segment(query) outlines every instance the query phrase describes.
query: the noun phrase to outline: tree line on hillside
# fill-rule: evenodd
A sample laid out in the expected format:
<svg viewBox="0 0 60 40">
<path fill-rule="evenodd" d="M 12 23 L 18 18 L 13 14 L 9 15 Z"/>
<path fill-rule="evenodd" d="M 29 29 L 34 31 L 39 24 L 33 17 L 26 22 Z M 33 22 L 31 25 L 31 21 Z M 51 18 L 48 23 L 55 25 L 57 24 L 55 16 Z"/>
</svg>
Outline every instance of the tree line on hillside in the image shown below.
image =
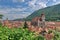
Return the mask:
<svg viewBox="0 0 60 40">
<path fill-rule="evenodd" d="M 27 17 L 26 20 L 31 20 L 35 17 L 40 16 L 40 14 L 44 13 L 46 16 L 46 21 L 56 21 L 60 20 L 60 4 L 59 4 L 57 5 L 56 5 L 48 7 L 41 9 L 37 10 Z"/>
</svg>

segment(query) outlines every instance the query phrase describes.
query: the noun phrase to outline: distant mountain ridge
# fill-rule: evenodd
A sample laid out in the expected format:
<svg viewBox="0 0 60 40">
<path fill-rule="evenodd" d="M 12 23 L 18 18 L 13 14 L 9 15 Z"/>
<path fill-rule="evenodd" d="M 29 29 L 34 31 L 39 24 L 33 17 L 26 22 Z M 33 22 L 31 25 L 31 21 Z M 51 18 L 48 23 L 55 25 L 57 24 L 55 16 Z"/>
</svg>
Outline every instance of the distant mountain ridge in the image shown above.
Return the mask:
<svg viewBox="0 0 60 40">
<path fill-rule="evenodd" d="M 60 20 L 60 4 L 56 5 L 48 7 L 41 9 L 38 10 L 34 12 L 25 19 L 27 20 L 31 20 L 35 17 L 40 16 L 40 14 L 44 13 L 46 16 L 46 21 L 55 21 Z"/>
</svg>

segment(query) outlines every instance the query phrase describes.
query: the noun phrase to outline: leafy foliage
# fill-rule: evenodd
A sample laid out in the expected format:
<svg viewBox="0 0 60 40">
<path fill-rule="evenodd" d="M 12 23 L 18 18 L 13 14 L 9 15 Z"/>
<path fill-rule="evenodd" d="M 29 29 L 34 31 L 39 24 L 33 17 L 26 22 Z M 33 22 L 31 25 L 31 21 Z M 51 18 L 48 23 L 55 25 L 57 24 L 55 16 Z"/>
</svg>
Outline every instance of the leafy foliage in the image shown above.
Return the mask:
<svg viewBox="0 0 60 40">
<path fill-rule="evenodd" d="M 23 29 L 24 28 L 28 28 L 27 22 L 25 21 Z"/>
<path fill-rule="evenodd" d="M 53 40 L 60 40 L 60 32 L 56 31 L 53 30 L 54 36 Z"/>
<path fill-rule="evenodd" d="M 11 29 L 5 26 L 3 27 L 1 24 L 0 29 L 0 40 L 46 40 L 46 38 L 41 35 L 42 34 L 36 35 L 36 33 L 29 31 L 26 27 L 25 29 L 21 28 L 11 28 Z M 54 30 L 50 30 L 52 31 L 49 31 L 49 33 L 53 32 L 54 34 L 54 36 L 52 40 L 60 40 L 60 32 Z"/>
<path fill-rule="evenodd" d="M 7 27 L 3 26 L 5 27 L 0 27 L 0 40 L 39 40 L 37 39 L 42 40 L 44 40 L 44 37 L 42 36 L 36 36 L 33 32 L 29 31 L 26 27 L 25 29 L 21 28 L 11 28 L 11 29 Z"/>
<path fill-rule="evenodd" d="M 2 19 L 3 15 L 0 14 L 0 19 Z"/>
</svg>

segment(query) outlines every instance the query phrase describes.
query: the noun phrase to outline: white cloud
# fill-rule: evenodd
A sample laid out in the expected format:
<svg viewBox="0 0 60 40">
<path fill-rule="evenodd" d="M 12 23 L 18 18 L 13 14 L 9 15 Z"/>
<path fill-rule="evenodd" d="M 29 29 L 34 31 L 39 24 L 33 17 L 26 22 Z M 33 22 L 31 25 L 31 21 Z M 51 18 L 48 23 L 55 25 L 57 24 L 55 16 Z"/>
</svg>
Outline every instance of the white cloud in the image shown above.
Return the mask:
<svg viewBox="0 0 60 40">
<path fill-rule="evenodd" d="M 17 2 L 17 0 L 12 0 L 13 2 Z"/>
<path fill-rule="evenodd" d="M 36 0 L 31 0 L 33 1 L 29 1 L 28 4 L 30 7 L 35 7 Z"/>
<path fill-rule="evenodd" d="M 47 7 L 46 3 L 47 5 L 47 1 L 45 0 L 46 1 L 38 0 L 32 0 L 28 2 L 29 7 L 33 8 L 32 9 L 36 10 Z"/>
<path fill-rule="evenodd" d="M 32 0 L 28 2 L 29 7 L 34 10 L 36 10 L 47 7 L 48 6 L 57 5 L 55 4 L 60 4 L 60 1 L 58 0 Z M 48 4 L 48 5 L 47 6 L 47 4 Z"/>
<path fill-rule="evenodd" d="M 56 4 L 60 4 L 60 0 L 55 3 Z"/>
<path fill-rule="evenodd" d="M 8 18 L 11 19 L 20 18 L 24 18 L 28 16 L 30 13 L 29 12 L 25 12 L 23 11 L 27 9 L 25 8 L 3 8 L 5 9 L 0 9 L 0 14 L 3 14 L 4 16 L 3 20 L 4 19 Z M 22 11 L 22 12 L 21 13 L 21 11 Z"/>
<path fill-rule="evenodd" d="M 31 14 L 26 12 L 23 14 L 18 14 L 20 15 L 16 14 L 14 14 L 16 15 L 12 14 L 13 15 L 15 16 L 13 16 L 14 19 L 21 18 L 25 18 L 29 15 Z"/>
<path fill-rule="evenodd" d="M 4 13 L 3 14 L 5 13 L 14 12 L 20 12 L 26 10 L 26 8 L 3 8 L 5 9 L 0 9 L 0 14 Z"/>
<path fill-rule="evenodd" d="M 43 8 L 46 7 L 46 4 L 42 2 L 38 3 L 37 4 Z"/>
<path fill-rule="evenodd" d="M 23 2 L 26 0 L 19 0 L 17 1 Z"/>
<path fill-rule="evenodd" d="M 22 14 L 4 14 L 4 18 L 3 19 L 9 18 L 7 19 L 11 20 L 19 18 L 25 18 L 29 15 L 31 14 L 28 12 L 23 13 L 25 14 L 20 13 Z"/>
<path fill-rule="evenodd" d="M 10 11 L 23 11 L 27 9 L 25 8 L 14 8 L 10 9 Z"/>
<path fill-rule="evenodd" d="M 25 0 L 11 0 L 14 2 L 25 2 Z"/>
<path fill-rule="evenodd" d="M 58 0 L 53 0 L 53 2 L 56 2 Z"/>
</svg>

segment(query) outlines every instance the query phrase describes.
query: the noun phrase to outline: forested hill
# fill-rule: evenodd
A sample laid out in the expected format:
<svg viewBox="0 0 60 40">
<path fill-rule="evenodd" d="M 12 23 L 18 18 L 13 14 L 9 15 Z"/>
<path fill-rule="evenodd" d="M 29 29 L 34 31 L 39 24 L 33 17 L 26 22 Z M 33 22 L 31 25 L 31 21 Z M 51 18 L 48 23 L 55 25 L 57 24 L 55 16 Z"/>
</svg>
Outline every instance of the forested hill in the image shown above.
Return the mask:
<svg viewBox="0 0 60 40">
<path fill-rule="evenodd" d="M 37 16 L 40 16 L 41 13 L 44 13 L 46 16 L 46 20 L 49 21 L 56 21 L 60 20 L 60 4 L 56 5 L 48 7 L 41 9 L 38 10 L 34 12 L 25 19 L 30 20 L 33 18 Z"/>
</svg>

